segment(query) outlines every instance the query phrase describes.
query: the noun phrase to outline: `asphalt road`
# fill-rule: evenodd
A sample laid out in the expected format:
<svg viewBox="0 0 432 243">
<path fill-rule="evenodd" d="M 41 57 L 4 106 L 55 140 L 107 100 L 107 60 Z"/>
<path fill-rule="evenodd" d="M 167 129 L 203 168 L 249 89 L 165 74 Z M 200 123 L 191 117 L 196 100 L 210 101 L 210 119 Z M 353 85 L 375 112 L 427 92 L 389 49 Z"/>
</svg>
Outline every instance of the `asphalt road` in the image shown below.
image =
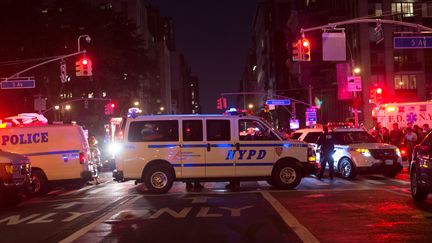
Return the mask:
<svg viewBox="0 0 432 243">
<path fill-rule="evenodd" d="M 74 190 L 58 189 L 42 197 L 27 199 L 16 208 L 0 211 L 0 242 L 210 242 L 384 242 L 427 241 L 432 238 L 432 197 L 423 203 L 414 203 L 410 195 L 408 173 L 403 173 L 393 180 L 382 176 L 361 176 L 355 180 L 349 181 L 337 178 L 333 181 L 326 179 L 305 178 L 296 190 L 282 191 L 274 190 L 265 182 L 242 182 L 240 192 L 232 192 L 225 189 L 225 183 L 204 183 L 205 189 L 198 191 L 186 191 L 184 183 L 176 183 L 169 193 L 162 195 L 149 195 L 142 186 L 135 186 L 133 182 L 115 183 L 107 176 L 102 184 L 90 185 Z"/>
</svg>

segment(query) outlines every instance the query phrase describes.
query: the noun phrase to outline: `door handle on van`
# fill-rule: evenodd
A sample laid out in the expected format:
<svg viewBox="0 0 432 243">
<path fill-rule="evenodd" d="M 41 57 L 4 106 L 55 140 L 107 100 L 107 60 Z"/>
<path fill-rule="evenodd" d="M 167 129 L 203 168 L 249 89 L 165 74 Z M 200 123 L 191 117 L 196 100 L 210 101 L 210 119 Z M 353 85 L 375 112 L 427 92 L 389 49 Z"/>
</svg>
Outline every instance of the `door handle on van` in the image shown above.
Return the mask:
<svg viewBox="0 0 432 243">
<path fill-rule="evenodd" d="M 240 145 L 241 144 L 237 143 L 235 145 L 236 150 L 239 151 L 240 149 Z"/>
<path fill-rule="evenodd" d="M 207 143 L 207 151 L 210 151 L 211 150 L 211 146 L 210 143 Z"/>
</svg>

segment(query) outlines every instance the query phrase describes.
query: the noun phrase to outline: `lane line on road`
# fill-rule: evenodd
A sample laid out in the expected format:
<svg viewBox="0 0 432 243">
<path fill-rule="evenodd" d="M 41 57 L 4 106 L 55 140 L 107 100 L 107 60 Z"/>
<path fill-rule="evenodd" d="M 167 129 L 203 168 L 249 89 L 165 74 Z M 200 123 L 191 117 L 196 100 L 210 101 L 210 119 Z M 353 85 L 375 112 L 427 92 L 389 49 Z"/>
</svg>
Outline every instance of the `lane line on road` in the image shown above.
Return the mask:
<svg viewBox="0 0 432 243">
<path fill-rule="evenodd" d="M 409 185 L 410 183 L 411 182 L 407 181 L 396 179 L 388 179 L 391 181 L 399 183 L 405 185 Z"/>
<path fill-rule="evenodd" d="M 62 193 L 61 196 L 75 195 L 80 193 L 81 192 L 87 190 L 89 190 L 93 187 L 87 186 L 82 188 L 81 188 L 77 190 L 73 190 L 68 192 Z"/>
<path fill-rule="evenodd" d="M 379 181 L 368 179 L 366 179 L 362 178 L 361 180 L 370 184 L 379 185 L 381 185 L 386 184 L 386 183 Z"/>
<path fill-rule="evenodd" d="M 89 194 L 95 194 L 107 189 L 107 187 L 102 187 L 89 191 Z"/>
<path fill-rule="evenodd" d="M 121 205 L 112 211 L 106 214 L 102 217 L 88 225 L 83 228 L 80 229 L 59 242 L 60 243 L 68 243 L 72 242 L 85 234 L 97 226 L 110 218 L 120 211 L 124 208 L 131 205 L 133 203 L 143 197 L 140 195 L 133 198 L 122 203 L 119 204 Z"/>
<path fill-rule="evenodd" d="M 266 200 L 271 204 L 276 211 L 282 218 L 287 225 L 296 233 L 303 242 L 306 242 L 310 243 L 315 242 L 319 242 L 319 241 L 306 227 L 299 223 L 297 219 L 275 198 L 268 192 L 262 192 L 261 190 L 261 193 Z"/>
<path fill-rule="evenodd" d="M 270 185 L 265 181 L 257 181 L 258 186 L 261 187 L 269 187 L 272 185 Z"/>
</svg>

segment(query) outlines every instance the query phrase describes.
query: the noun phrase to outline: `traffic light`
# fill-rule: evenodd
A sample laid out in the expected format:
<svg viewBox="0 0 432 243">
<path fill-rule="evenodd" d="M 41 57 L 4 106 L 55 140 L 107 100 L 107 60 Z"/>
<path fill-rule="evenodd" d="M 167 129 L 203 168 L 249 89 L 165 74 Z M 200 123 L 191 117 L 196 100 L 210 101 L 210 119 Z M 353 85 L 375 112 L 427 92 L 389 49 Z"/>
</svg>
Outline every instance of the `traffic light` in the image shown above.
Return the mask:
<svg viewBox="0 0 432 243">
<path fill-rule="evenodd" d="M 222 97 L 218 99 L 217 100 L 217 107 L 215 107 L 219 110 L 222 110 L 227 108 L 227 103 L 226 98 Z"/>
<path fill-rule="evenodd" d="M 299 41 L 292 43 L 292 61 L 300 61 L 301 59 L 301 50 L 300 43 L 301 45 L 300 41 Z"/>
<path fill-rule="evenodd" d="M 104 108 L 104 114 L 106 115 L 110 115 L 114 114 L 114 108 L 116 107 L 115 103 L 109 103 L 105 105 Z"/>
<path fill-rule="evenodd" d="M 370 90 L 369 103 L 374 104 L 376 103 L 376 90 L 375 88 L 371 88 Z"/>
<path fill-rule="evenodd" d="M 222 110 L 223 109 L 222 106 L 222 98 L 218 98 L 220 99 L 217 99 L 217 107 L 215 107 L 219 110 Z"/>
<path fill-rule="evenodd" d="M 301 41 L 301 61 L 311 61 L 310 50 L 310 43 L 308 39 L 304 38 Z"/>
<path fill-rule="evenodd" d="M 376 103 L 378 104 L 382 103 L 383 99 L 383 89 L 379 87 L 376 90 Z"/>
<path fill-rule="evenodd" d="M 81 59 L 75 63 L 76 67 L 76 76 L 92 76 L 92 63 L 90 59 L 86 58 L 83 58 Z"/>
<path fill-rule="evenodd" d="M 371 88 L 370 91 L 369 103 L 379 104 L 383 102 L 383 89 L 380 87 L 374 87 L 376 88 Z"/>
<path fill-rule="evenodd" d="M 104 114 L 106 115 L 110 115 L 110 113 L 111 115 L 110 110 L 111 112 L 109 104 L 106 104 L 104 107 Z"/>
</svg>

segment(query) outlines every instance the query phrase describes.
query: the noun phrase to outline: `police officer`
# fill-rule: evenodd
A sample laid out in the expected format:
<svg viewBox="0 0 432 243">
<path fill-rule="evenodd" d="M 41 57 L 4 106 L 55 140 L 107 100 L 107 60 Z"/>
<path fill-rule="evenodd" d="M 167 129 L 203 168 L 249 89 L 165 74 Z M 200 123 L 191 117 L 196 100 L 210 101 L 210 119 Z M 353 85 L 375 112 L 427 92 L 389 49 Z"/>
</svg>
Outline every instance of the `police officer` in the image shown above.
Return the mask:
<svg viewBox="0 0 432 243">
<path fill-rule="evenodd" d="M 329 176 L 331 180 L 333 180 L 334 166 L 334 161 L 333 157 L 334 151 L 334 139 L 332 134 L 328 132 L 328 127 L 326 126 L 322 129 L 324 129 L 324 133 L 319 137 L 317 141 L 317 145 L 320 146 L 320 161 L 321 167 L 317 177 L 320 181 L 324 173 L 326 166 L 327 161 L 329 165 Z"/>
</svg>

